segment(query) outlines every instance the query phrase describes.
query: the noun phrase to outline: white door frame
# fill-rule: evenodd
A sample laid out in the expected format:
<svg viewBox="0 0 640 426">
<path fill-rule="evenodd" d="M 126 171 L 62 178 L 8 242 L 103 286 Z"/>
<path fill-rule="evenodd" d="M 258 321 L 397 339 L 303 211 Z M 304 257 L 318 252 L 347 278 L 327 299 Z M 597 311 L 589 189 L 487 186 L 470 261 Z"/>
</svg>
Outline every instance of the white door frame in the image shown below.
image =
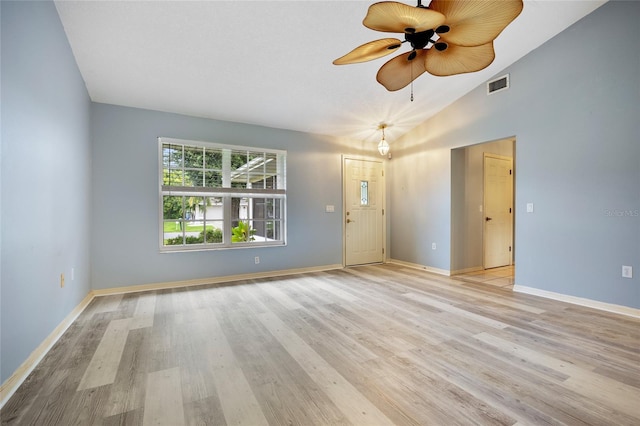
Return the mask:
<svg viewBox="0 0 640 426">
<path fill-rule="evenodd" d="M 381 163 L 383 175 L 381 179 L 381 194 L 383 215 L 382 222 L 382 249 L 383 251 L 382 262 L 386 264 L 387 258 L 387 237 L 386 233 L 387 225 L 386 194 L 386 170 L 385 163 L 381 158 L 377 157 L 342 155 L 341 167 L 342 177 L 342 203 L 343 207 L 342 212 L 342 230 L 343 248 L 342 261 L 343 267 L 349 266 L 346 261 L 347 250 L 346 243 L 346 233 L 347 205 L 346 196 L 347 190 L 346 161 L 349 160 L 374 162 Z"/>
</svg>

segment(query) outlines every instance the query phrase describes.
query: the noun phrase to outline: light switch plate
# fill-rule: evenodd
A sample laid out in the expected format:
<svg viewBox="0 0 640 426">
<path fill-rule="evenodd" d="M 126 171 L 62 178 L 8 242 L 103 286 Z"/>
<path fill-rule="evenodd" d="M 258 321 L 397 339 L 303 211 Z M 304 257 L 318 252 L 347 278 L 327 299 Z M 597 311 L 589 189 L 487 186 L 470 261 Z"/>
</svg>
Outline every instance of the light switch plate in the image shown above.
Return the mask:
<svg viewBox="0 0 640 426">
<path fill-rule="evenodd" d="M 622 267 L 622 277 L 627 278 L 632 278 L 633 276 L 632 270 L 632 266 L 628 266 L 624 265 Z"/>
<path fill-rule="evenodd" d="M 326 205 L 325 208 L 325 212 L 330 213 L 334 212 L 335 210 L 335 206 L 333 205 Z"/>
<path fill-rule="evenodd" d="M 526 212 L 529 213 L 533 213 L 534 211 L 534 204 L 532 203 L 527 203 L 526 206 Z"/>
</svg>

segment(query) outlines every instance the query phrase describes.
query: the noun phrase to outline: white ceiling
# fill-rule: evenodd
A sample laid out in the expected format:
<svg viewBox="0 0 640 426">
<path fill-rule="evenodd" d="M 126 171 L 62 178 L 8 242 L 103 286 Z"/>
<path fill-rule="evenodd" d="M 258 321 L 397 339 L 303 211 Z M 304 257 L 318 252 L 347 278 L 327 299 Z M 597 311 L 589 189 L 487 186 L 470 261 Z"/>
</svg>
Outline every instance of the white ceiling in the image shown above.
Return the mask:
<svg viewBox="0 0 640 426">
<path fill-rule="evenodd" d="M 495 41 L 496 61 L 482 72 L 448 77 L 421 76 L 414 83 L 415 100 L 411 103 L 409 87 L 397 92 L 388 92 L 375 79 L 378 68 L 394 55 L 363 64 L 336 66 L 331 62 L 364 42 L 395 35 L 376 32 L 361 25 L 370 1 L 78 1 L 56 0 L 56 6 L 90 96 L 93 101 L 280 128 L 373 141 L 380 136 L 375 128 L 382 122 L 389 123 L 388 139 L 397 138 L 543 43 L 607 1 L 559 0 L 525 1 L 524 11 Z M 415 0 L 404 2 L 413 5 Z"/>
</svg>

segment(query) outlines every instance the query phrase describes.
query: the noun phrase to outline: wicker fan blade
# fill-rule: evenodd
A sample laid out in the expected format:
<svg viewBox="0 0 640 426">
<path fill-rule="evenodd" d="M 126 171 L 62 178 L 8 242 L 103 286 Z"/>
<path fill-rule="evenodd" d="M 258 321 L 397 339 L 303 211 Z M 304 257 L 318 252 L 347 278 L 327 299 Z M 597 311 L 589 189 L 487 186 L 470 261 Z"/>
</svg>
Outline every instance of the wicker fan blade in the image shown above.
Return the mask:
<svg viewBox="0 0 640 426">
<path fill-rule="evenodd" d="M 495 57 L 493 42 L 488 43 L 480 46 L 472 46 L 472 47 L 449 44 L 445 50 L 441 51 L 435 48 L 430 49 L 426 55 L 424 64 L 426 71 L 433 75 L 440 76 L 448 76 L 458 74 L 480 71 L 492 63 Z"/>
<path fill-rule="evenodd" d="M 523 0 L 433 0 L 429 8 L 442 13 L 446 16 L 445 25 L 451 28 L 447 33 L 440 33 L 441 40 L 461 46 L 476 46 L 483 45 L 492 41 L 501 33 L 503 29 L 519 15 L 523 8 Z"/>
<path fill-rule="evenodd" d="M 435 28 L 444 23 L 445 19 L 444 15 L 438 12 L 424 8 L 420 8 L 411 6 L 401 3 L 388 1 L 373 4 L 369 7 L 368 12 L 363 21 L 364 25 L 371 29 L 384 32 L 405 33 L 409 28 L 414 30 L 409 32 L 420 32 Z"/>
<path fill-rule="evenodd" d="M 401 40 L 393 38 L 386 38 L 366 43 L 354 49 L 347 54 L 333 61 L 333 64 L 338 65 L 350 64 L 364 62 L 376 59 L 396 51 L 401 45 Z"/>
<path fill-rule="evenodd" d="M 416 57 L 412 60 L 407 59 L 414 52 L 408 52 L 392 59 L 383 65 L 377 73 L 377 81 L 390 91 L 396 91 L 405 87 L 426 71 L 425 66 L 425 60 L 426 50 L 416 50 Z"/>
</svg>

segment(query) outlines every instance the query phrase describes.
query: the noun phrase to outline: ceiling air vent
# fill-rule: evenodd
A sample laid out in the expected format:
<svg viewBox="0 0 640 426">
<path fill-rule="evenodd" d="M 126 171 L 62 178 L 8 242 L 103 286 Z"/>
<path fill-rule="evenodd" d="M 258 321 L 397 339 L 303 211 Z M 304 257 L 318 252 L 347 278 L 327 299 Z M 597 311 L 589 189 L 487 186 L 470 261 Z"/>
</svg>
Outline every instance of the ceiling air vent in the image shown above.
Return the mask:
<svg viewBox="0 0 640 426">
<path fill-rule="evenodd" d="M 509 74 L 500 77 L 493 80 L 487 82 L 487 95 L 493 94 L 497 92 L 505 90 L 509 88 Z"/>
</svg>

